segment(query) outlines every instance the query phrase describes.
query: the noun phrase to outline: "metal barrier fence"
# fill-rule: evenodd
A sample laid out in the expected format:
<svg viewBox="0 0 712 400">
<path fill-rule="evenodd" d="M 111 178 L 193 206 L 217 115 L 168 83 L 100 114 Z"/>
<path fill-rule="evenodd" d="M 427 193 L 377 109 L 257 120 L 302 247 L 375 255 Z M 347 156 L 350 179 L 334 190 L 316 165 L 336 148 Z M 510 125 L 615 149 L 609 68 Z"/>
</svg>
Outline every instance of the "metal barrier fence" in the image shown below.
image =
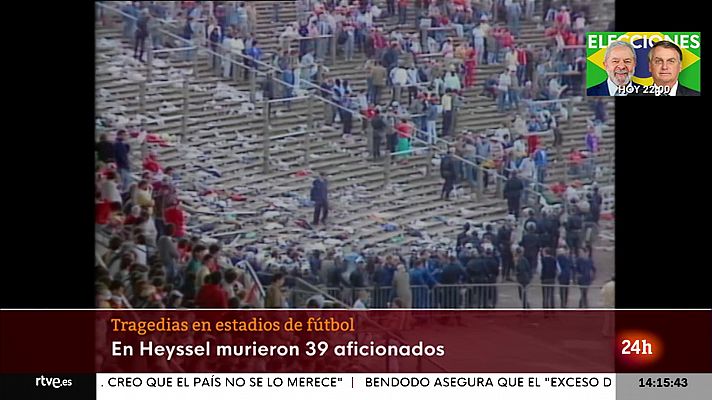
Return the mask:
<svg viewBox="0 0 712 400">
<path fill-rule="evenodd" d="M 603 306 L 600 294 L 602 286 L 598 285 L 583 286 L 579 285 L 546 285 L 534 283 L 526 285 L 513 282 L 507 283 L 458 284 L 439 284 L 431 288 L 426 285 L 412 285 L 409 291 L 400 290 L 393 287 L 371 287 L 355 288 L 347 287 L 339 288 L 335 287 L 319 288 L 327 293 L 329 297 L 337 299 L 344 304 L 353 305 L 362 293 L 367 293 L 364 297 L 369 308 L 373 309 L 394 307 L 394 300 L 398 298 L 403 308 L 428 309 L 462 309 L 485 308 L 586 308 Z M 307 298 L 315 293 L 300 293 L 300 297 Z M 294 306 L 300 306 L 298 302 Z"/>
</svg>

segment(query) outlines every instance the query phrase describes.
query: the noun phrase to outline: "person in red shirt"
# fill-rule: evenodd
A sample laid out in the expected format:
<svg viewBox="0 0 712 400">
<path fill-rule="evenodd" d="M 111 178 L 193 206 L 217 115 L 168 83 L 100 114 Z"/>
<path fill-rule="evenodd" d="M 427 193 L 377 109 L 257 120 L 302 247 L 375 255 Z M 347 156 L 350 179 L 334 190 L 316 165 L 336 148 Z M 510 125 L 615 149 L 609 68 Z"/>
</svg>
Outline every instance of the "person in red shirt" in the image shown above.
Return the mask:
<svg viewBox="0 0 712 400">
<path fill-rule="evenodd" d="M 179 255 L 179 263 L 186 263 L 190 260 L 192 252 L 192 246 L 190 240 L 183 238 L 178 241 L 177 248 Z"/>
<path fill-rule="evenodd" d="M 537 150 L 539 141 L 539 136 L 535 134 L 529 134 L 527 137 L 528 155 L 530 156 Z"/>
<path fill-rule="evenodd" d="M 379 27 L 373 35 L 373 47 L 374 45 L 376 59 L 381 59 L 384 51 L 387 46 L 387 42 L 385 38 L 382 33 L 382 28 Z"/>
<path fill-rule="evenodd" d="M 108 224 L 111 214 L 111 205 L 109 201 L 102 199 L 101 191 L 97 191 L 95 195 L 95 223 L 98 225 L 104 225 Z"/>
<path fill-rule="evenodd" d="M 583 161 L 583 157 L 581 153 L 578 149 L 573 149 L 569 155 L 569 164 L 570 168 L 568 173 L 573 176 L 578 176 L 580 172 L 580 168 Z"/>
<path fill-rule="evenodd" d="M 210 273 L 208 280 L 208 283 L 203 284 L 200 288 L 195 300 L 195 305 L 200 308 L 227 308 L 228 304 L 227 294 L 221 286 L 222 274 L 218 271 Z"/>
<path fill-rule="evenodd" d="M 465 87 L 468 88 L 474 86 L 475 80 L 475 75 L 477 64 L 476 52 L 475 52 L 474 48 L 469 48 L 465 56 Z"/>
<path fill-rule="evenodd" d="M 518 80 L 521 86 L 524 86 L 525 82 L 525 74 L 528 62 L 529 62 L 526 49 L 521 46 L 517 46 L 516 51 L 517 59 L 518 63 L 517 64 L 517 68 L 516 72 Z"/>
<path fill-rule="evenodd" d="M 125 226 L 131 225 L 135 225 L 139 223 L 140 223 L 141 217 L 141 207 L 137 205 L 134 205 L 131 210 L 131 213 L 125 218 L 124 223 Z"/>
<path fill-rule="evenodd" d="M 164 219 L 166 224 L 173 224 L 175 227 L 174 237 L 179 238 L 183 237 L 185 234 L 185 221 L 183 212 L 180 206 L 180 201 L 176 199 L 172 203 L 172 205 L 164 211 Z"/>
<path fill-rule="evenodd" d="M 550 189 L 555 195 L 560 196 L 566 191 L 566 185 L 563 181 L 559 181 L 558 183 L 551 185 Z"/>
<path fill-rule="evenodd" d="M 143 163 L 143 169 L 151 172 L 155 174 L 159 173 L 162 169 L 156 158 L 155 154 L 152 152 L 148 154 Z"/>
<path fill-rule="evenodd" d="M 507 47 L 511 48 L 512 47 L 514 43 L 514 39 L 512 35 L 508 30 L 504 29 L 503 28 L 502 39 L 502 47 L 508 48 Z"/>
<path fill-rule="evenodd" d="M 398 152 L 400 157 L 406 159 L 410 154 L 411 147 L 410 142 L 412 135 L 413 130 L 413 126 L 404 119 L 400 119 L 402 120 L 398 123 L 397 123 L 395 127 L 397 132 L 398 138 L 396 152 Z"/>
</svg>

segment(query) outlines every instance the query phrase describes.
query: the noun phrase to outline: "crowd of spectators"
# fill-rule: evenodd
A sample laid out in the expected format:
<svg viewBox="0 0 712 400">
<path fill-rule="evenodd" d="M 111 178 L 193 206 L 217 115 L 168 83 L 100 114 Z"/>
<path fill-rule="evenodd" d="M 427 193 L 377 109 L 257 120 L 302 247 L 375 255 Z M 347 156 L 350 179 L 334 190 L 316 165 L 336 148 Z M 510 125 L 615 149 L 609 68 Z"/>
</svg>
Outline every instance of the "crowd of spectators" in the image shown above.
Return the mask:
<svg viewBox="0 0 712 400">
<path fill-rule="evenodd" d="M 546 185 L 547 148 L 540 143 L 539 135 L 550 132 L 556 136 L 561 123 L 569 118 L 567 109 L 557 104 L 540 108 L 529 100 L 558 100 L 566 90 L 576 93 L 581 87 L 585 60 L 580 47 L 585 27 L 585 11 L 572 11 L 565 6 L 548 8 L 543 22 L 550 44 L 538 50 L 520 41 L 521 21 L 533 20 L 534 1 L 497 1 L 498 12 L 507 26 L 495 26 L 489 1 L 387 1 L 384 9 L 370 1 L 299 1 L 297 22 L 288 23 L 279 35 L 279 51 L 267 57 L 256 38 L 256 10 L 254 2 L 130 2 L 121 10 L 137 19 L 124 18 L 123 34 L 134 42 L 135 57 L 142 61 L 146 39 L 155 48 L 162 47 L 158 20 L 176 20 L 181 37 L 200 46 L 208 45 L 226 58 L 213 57 L 213 67 L 225 77 L 248 72 L 228 62 L 233 59 L 253 67 L 264 60 L 279 70 L 278 78 L 292 85 L 267 97 L 291 97 L 304 80 L 319 85 L 320 95 L 336 105 L 359 112 L 372 127 L 377 143 L 371 151 L 374 159 L 381 158 L 380 143 L 404 160 L 411 150 L 411 138 L 417 135 L 431 143 L 442 137 L 453 143 L 453 153 L 482 167 L 485 191 L 490 183 L 489 170 L 500 170 L 526 187 Z M 450 290 L 448 285 L 517 282 L 524 288 L 539 274 L 543 285 L 560 283 L 560 307 L 568 306 L 568 284 L 581 285 L 580 307 L 588 306 L 585 288 L 591 284 L 595 271 L 591 257 L 603 201 L 595 188 L 587 194 L 577 185 L 554 184 L 550 189 L 563 197 L 567 208 L 536 214 L 527 210 L 521 219 L 518 205 L 502 226 L 485 226 L 481 233 L 467 225 L 452 245 L 413 249 L 412 254 L 377 254 L 369 249 L 310 249 L 307 243 L 292 243 L 280 248 L 239 247 L 227 250 L 186 233 L 187 214 L 183 211 L 173 183 L 181 178 L 172 168 L 162 168 L 154 153 L 143 150 L 141 168 L 131 167 L 129 142 L 162 144 L 142 127 L 131 127 L 102 137 L 97 144 L 96 225 L 110 239 L 97 269 L 97 307 L 298 307 L 285 292 L 292 276 L 327 288 L 334 298 L 357 307 L 495 307 L 498 293 L 490 286 L 472 287 L 464 292 Z M 503 65 L 503 71 L 484 80 L 484 94 L 496 99 L 499 112 L 513 112 L 510 124 L 483 134 L 456 130 L 457 113 L 464 103 L 464 90 L 477 85 L 476 67 L 481 64 Z M 334 41 L 345 62 L 353 61 L 356 53 L 363 53 L 368 78 L 365 92 L 352 90 L 348 81 L 332 77 L 323 65 Z M 585 138 L 585 151 L 574 149 L 569 156 L 570 175 L 592 174 L 589 160 L 598 153 L 601 123 L 605 123 L 605 107 L 599 102 Z M 327 124 L 341 123 L 345 135 L 352 134 L 352 115 L 332 105 L 325 116 Z M 477 169 L 454 161 L 455 181 L 477 185 Z M 545 287 L 543 307 L 554 307 L 553 293 Z M 306 306 L 324 307 L 328 302 L 318 296 L 306 301 Z M 528 189 L 516 192 L 527 205 Z M 272 20 L 279 23 L 279 6 L 275 6 Z M 397 18 L 398 28 L 385 30 Z M 267 288 L 261 298 L 260 279 Z M 526 290 L 519 291 L 527 307 Z M 439 133 L 436 122 L 442 120 Z"/>
</svg>

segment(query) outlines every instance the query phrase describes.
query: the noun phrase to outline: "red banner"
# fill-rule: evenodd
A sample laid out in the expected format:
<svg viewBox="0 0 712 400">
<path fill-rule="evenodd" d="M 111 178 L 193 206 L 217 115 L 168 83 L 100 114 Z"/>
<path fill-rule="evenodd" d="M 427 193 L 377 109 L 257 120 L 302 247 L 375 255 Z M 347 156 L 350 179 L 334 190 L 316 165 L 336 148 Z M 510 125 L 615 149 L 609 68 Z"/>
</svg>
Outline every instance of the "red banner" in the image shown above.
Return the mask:
<svg viewBox="0 0 712 400">
<path fill-rule="evenodd" d="M 4 311 L 0 312 L 3 360 L 1 373 L 183 372 L 496 372 L 505 373 L 528 372 L 710 372 L 712 348 L 710 341 L 712 328 L 709 311 L 545 311 L 427 310 L 421 311 L 269 310 L 178 310 L 48 311 Z"/>
</svg>

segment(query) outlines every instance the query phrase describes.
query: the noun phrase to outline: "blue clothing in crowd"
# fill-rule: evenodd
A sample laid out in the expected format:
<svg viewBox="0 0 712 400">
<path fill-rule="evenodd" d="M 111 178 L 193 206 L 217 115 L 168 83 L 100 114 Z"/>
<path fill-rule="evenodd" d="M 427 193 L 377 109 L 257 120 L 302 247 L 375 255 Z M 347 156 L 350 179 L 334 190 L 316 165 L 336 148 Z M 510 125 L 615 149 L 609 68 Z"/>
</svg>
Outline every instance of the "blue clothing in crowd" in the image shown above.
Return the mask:
<svg viewBox="0 0 712 400">
<path fill-rule="evenodd" d="M 129 158 L 129 153 L 130 149 L 129 145 L 122 141 L 118 140 L 114 144 L 114 152 L 116 164 L 118 169 L 130 169 Z"/>
<path fill-rule="evenodd" d="M 557 255 L 557 260 L 560 270 L 558 278 L 559 284 L 564 285 L 569 285 L 571 282 L 571 277 L 573 266 L 573 261 L 569 256 L 565 255 Z"/>
<path fill-rule="evenodd" d="M 410 270 L 410 280 L 413 287 L 413 308 L 431 308 L 431 302 L 430 289 L 436 285 L 436 281 L 428 270 L 424 268 L 415 268 Z M 427 288 L 423 287 L 427 285 Z"/>
<path fill-rule="evenodd" d="M 328 191 L 327 182 L 320 178 L 316 178 L 318 179 L 314 180 L 311 192 L 311 200 L 317 203 L 322 203 L 327 202 L 328 198 Z"/>
<path fill-rule="evenodd" d="M 591 285 L 595 271 L 595 268 L 591 259 L 584 257 L 578 257 L 576 263 L 577 281 L 578 285 L 586 286 Z"/>
</svg>

